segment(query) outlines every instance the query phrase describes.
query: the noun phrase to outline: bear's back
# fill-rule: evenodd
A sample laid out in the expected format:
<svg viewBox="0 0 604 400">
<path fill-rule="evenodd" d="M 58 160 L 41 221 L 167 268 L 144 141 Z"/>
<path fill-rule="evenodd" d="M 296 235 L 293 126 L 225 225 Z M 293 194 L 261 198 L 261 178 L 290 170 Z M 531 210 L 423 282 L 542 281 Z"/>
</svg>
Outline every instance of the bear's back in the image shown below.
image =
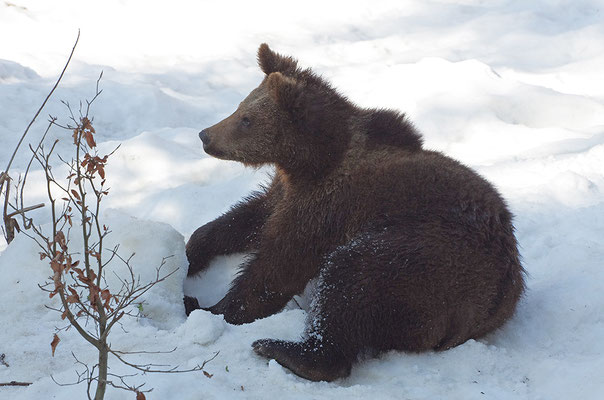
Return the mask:
<svg viewBox="0 0 604 400">
<path fill-rule="evenodd" d="M 338 215 L 349 215 L 349 225 L 353 231 L 373 221 L 392 220 L 438 221 L 466 226 L 467 231 L 484 231 L 498 228 L 493 226 L 502 224 L 511 228 L 511 216 L 504 201 L 496 189 L 476 172 L 462 164 L 438 152 L 422 150 L 411 151 L 396 145 L 367 145 L 371 138 L 359 136 L 351 141 L 350 148 L 340 164 L 332 174 L 332 178 L 325 181 L 326 187 L 319 189 L 324 193 L 330 193 L 331 202 Z"/>
</svg>

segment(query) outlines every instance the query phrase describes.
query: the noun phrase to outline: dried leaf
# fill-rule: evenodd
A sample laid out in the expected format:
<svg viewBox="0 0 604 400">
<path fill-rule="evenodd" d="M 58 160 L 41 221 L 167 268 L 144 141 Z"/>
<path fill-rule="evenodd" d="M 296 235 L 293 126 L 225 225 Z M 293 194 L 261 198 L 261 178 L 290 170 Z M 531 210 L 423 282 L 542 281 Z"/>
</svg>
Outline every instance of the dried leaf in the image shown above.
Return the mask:
<svg viewBox="0 0 604 400">
<path fill-rule="evenodd" d="M 56 260 L 54 259 L 50 262 L 50 266 L 52 270 L 56 273 L 60 273 L 62 272 L 64 267 L 63 264 L 60 263 Z"/>
<path fill-rule="evenodd" d="M 61 231 L 56 232 L 55 241 L 60 242 L 65 242 L 65 237 L 63 232 Z"/>
<path fill-rule="evenodd" d="M 89 286 L 90 298 L 91 300 L 97 298 L 100 292 L 100 288 L 97 286 L 93 284 L 90 284 Z"/>
<path fill-rule="evenodd" d="M 88 145 L 90 148 L 94 148 L 96 145 L 96 144 L 93 137 L 92 132 L 88 131 L 84 131 L 84 136 Z"/>
<path fill-rule="evenodd" d="M 68 304 L 72 304 L 78 302 L 79 302 L 79 297 L 76 293 L 76 295 L 71 295 L 66 297 L 65 300 Z M 64 320 L 64 317 L 63 318 Z"/>
<path fill-rule="evenodd" d="M 74 197 L 78 200 L 80 200 L 80 196 L 78 192 L 74 189 L 72 189 L 71 192 Z"/>
<path fill-rule="evenodd" d="M 55 350 L 60 341 L 60 338 L 56 335 L 58 334 L 54 334 L 54 335 L 53 339 L 51 343 L 52 355 L 54 358 Z"/>
<path fill-rule="evenodd" d="M 70 286 L 67 287 L 67 288 L 71 293 L 71 295 L 67 296 L 66 299 L 67 303 L 75 303 L 80 301 L 79 295 L 78 294 L 76 290 Z"/>
<path fill-rule="evenodd" d="M 207 378 L 212 378 L 213 376 L 213 374 L 211 374 L 204 370 L 203 373 Z"/>
<path fill-rule="evenodd" d="M 146 399 L 145 395 L 141 392 L 136 392 L 136 400 L 146 400 Z"/>
<path fill-rule="evenodd" d="M 100 295 L 102 299 L 106 302 L 107 302 L 110 300 L 111 296 L 109 289 L 105 289 L 101 291 Z"/>
<path fill-rule="evenodd" d="M 92 126 L 91 121 L 86 117 L 84 117 L 81 119 L 82 129 L 87 130 L 89 130 L 94 133 L 95 131 L 93 127 Z"/>
</svg>

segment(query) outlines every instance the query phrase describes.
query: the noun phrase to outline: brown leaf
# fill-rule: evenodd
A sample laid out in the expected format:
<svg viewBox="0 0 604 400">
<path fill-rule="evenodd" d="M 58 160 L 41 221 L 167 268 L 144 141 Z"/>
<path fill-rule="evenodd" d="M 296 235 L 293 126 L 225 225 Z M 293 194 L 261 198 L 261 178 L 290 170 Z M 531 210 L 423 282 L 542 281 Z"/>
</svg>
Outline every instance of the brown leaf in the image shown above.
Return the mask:
<svg viewBox="0 0 604 400">
<path fill-rule="evenodd" d="M 53 339 L 51 343 L 52 355 L 54 358 L 55 350 L 60 341 L 60 338 L 56 335 L 58 334 L 54 334 L 54 335 Z"/>
<path fill-rule="evenodd" d="M 56 273 L 60 273 L 62 272 L 64 267 L 63 264 L 62 264 L 55 260 L 53 260 L 50 262 L 50 266 L 52 270 Z"/>
<path fill-rule="evenodd" d="M 108 302 L 110 300 L 111 296 L 110 291 L 107 289 L 105 289 L 101 291 L 100 295 L 102 299 L 106 302 Z"/>
<path fill-rule="evenodd" d="M 99 287 L 93 284 L 89 284 L 90 299 L 92 303 L 97 297 L 99 295 L 100 289 Z"/>
<path fill-rule="evenodd" d="M 65 236 L 63 232 L 61 231 L 59 231 L 56 233 L 55 240 L 56 241 L 60 243 L 64 243 L 65 241 Z"/>
<path fill-rule="evenodd" d="M 79 200 L 80 200 L 80 196 L 78 192 L 74 189 L 72 189 L 71 192 L 76 199 Z"/>
<path fill-rule="evenodd" d="M 98 167 L 98 172 L 101 178 L 104 179 L 105 177 L 105 175 L 104 168 L 101 166 Z"/>
<path fill-rule="evenodd" d="M 84 117 L 81 119 L 82 129 L 91 131 L 94 133 L 95 131 L 93 127 L 92 126 L 91 121 L 86 117 Z"/>
<path fill-rule="evenodd" d="M 73 303 L 79 302 L 80 300 L 79 296 L 76 290 L 73 288 L 69 286 L 67 288 L 72 294 L 66 297 L 66 302 L 70 304 Z"/>
<path fill-rule="evenodd" d="M 97 252 L 93 251 L 88 251 L 89 255 L 95 258 L 100 261 L 101 257 L 101 254 Z"/>
<path fill-rule="evenodd" d="M 145 395 L 141 392 L 136 392 L 136 400 L 146 400 L 146 399 Z"/>
<path fill-rule="evenodd" d="M 65 298 L 65 301 L 69 304 L 77 303 L 79 300 L 79 296 L 75 295 L 70 295 Z M 61 318 L 64 319 L 64 318 L 65 317 Z"/>
<path fill-rule="evenodd" d="M 207 378 L 212 378 L 213 376 L 213 374 L 211 374 L 204 370 L 203 373 Z"/>
<path fill-rule="evenodd" d="M 84 134 L 84 136 L 88 145 L 90 148 L 94 148 L 96 145 L 91 131 L 85 131 Z"/>
<path fill-rule="evenodd" d="M 48 256 L 44 253 L 40 252 L 39 255 L 40 253 L 40 260 L 42 260 Z"/>
</svg>

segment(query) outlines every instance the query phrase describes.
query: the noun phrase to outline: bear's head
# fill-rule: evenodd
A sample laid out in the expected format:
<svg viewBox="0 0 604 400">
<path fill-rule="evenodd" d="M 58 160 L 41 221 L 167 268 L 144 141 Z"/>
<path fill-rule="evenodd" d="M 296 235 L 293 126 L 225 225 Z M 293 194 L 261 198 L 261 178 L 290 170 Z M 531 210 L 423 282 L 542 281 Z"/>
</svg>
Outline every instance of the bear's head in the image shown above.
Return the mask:
<svg viewBox="0 0 604 400">
<path fill-rule="evenodd" d="M 286 170 L 299 172 L 303 170 L 315 175 L 332 163 L 347 145 L 346 130 L 343 120 L 351 114 L 349 102 L 309 69 L 303 70 L 299 68 L 295 59 L 274 53 L 266 44 L 262 44 L 258 51 L 258 63 L 265 75 L 262 83 L 244 99 L 234 113 L 220 122 L 199 132 L 205 152 L 217 158 L 237 161 L 253 166 L 259 166 L 265 164 L 275 164 Z"/>
</svg>

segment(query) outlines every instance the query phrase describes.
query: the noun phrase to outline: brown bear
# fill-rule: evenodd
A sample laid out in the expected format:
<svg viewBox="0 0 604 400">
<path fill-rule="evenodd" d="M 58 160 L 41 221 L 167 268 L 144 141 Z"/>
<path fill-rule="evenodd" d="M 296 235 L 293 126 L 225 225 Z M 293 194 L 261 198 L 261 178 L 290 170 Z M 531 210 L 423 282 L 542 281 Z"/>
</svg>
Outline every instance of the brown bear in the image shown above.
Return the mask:
<svg viewBox="0 0 604 400">
<path fill-rule="evenodd" d="M 422 149 L 422 137 L 404 115 L 392 110 L 360 108 L 336 91 L 331 85 L 308 69 L 299 68 L 295 59 L 277 54 L 263 43 L 258 50 L 258 63 L 266 76 L 231 116 L 199 133 L 205 152 L 217 158 L 242 162 L 247 166 L 275 165 L 275 174 L 270 185 L 244 199 L 225 214 L 194 231 L 186 247 L 190 276 L 204 270 L 215 256 L 238 252 L 251 252 L 224 298 L 208 310 L 237 325 L 278 313 L 294 295 L 301 293 L 311 279 L 318 278 L 309 313 L 306 331 L 300 342 L 263 339 L 252 344 L 257 354 L 275 360 L 305 379 L 330 381 L 348 376 L 359 355 L 374 354 L 393 349 L 405 351 L 444 350 L 482 336 L 503 324 L 511 316 L 524 289 L 524 272 L 520 262 L 510 211 L 496 189 L 474 171 L 441 153 Z M 196 298 L 184 298 L 187 314 L 199 307 Z"/>
</svg>

